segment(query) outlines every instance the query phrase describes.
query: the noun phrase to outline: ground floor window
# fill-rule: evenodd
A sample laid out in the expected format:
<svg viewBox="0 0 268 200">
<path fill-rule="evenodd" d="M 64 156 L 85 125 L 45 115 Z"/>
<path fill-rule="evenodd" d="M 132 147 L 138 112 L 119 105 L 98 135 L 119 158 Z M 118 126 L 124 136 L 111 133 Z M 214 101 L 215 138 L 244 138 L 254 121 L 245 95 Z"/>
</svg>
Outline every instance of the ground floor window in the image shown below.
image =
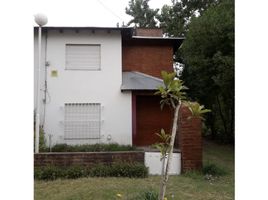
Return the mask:
<svg viewBox="0 0 268 200">
<path fill-rule="evenodd" d="M 101 112 L 101 108 L 100 103 L 67 103 L 65 104 L 64 125 L 64 139 L 99 139 L 100 137 L 100 132 Z"/>
</svg>

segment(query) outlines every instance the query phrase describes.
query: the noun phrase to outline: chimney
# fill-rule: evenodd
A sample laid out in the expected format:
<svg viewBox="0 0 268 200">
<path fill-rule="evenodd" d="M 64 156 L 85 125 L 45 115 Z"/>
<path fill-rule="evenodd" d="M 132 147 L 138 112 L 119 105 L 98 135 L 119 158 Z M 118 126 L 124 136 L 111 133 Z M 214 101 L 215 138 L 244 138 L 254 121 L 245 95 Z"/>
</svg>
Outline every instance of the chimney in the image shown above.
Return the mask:
<svg viewBox="0 0 268 200">
<path fill-rule="evenodd" d="M 150 37 L 163 37 L 163 32 L 161 28 L 136 28 L 134 32 L 134 36 L 143 36 L 147 37 L 145 36 Z"/>
</svg>

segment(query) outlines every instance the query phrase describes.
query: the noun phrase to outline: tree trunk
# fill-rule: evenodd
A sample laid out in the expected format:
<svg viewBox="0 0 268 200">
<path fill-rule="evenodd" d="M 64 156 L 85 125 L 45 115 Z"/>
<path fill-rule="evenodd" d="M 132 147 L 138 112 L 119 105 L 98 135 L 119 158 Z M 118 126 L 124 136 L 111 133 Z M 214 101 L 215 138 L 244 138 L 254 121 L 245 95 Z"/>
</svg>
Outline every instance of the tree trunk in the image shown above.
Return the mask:
<svg viewBox="0 0 268 200">
<path fill-rule="evenodd" d="M 207 118 L 206 124 L 207 124 L 211 131 L 211 135 L 210 136 L 212 140 L 215 140 L 216 139 L 216 135 L 215 122 L 215 118 L 212 113 L 208 113 Z"/>
<path fill-rule="evenodd" d="M 161 194 L 162 188 L 162 184 L 164 180 L 165 165 L 166 156 L 167 155 L 163 156 L 162 161 L 162 166 L 161 175 L 160 190 L 159 190 Z M 160 199 L 160 194 L 159 197 Z"/>
<path fill-rule="evenodd" d="M 228 133 L 227 130 L 227 127 L 225 119 L 222 111 L 221 104 L 219 98 L 219 97 L 217 94 L 216 97 L 219 109 L 220 116 L 222 120 L 224 128 L 225 133 L 225 137 Z"/>
<path fill-rule="evenodd" d="M 181 102 L 179 102 L 175 109 L 174 114 L 172 130 L 172 133 L 170 143 L 170 149 L 168 155 L 166 167 L 165 172 L 162 178 L 162 183 L 161 181 L 160 189 L 159 200 L 164 200 L 166 189 L 166 187 L 168 179 L 168 174 L 170 166 L 170 165 L 172 158 L 173 151 L 175 138 L 177 132 L 177 128 L 178 120 L 179 110 L 181 106 Z"/>
</svg>

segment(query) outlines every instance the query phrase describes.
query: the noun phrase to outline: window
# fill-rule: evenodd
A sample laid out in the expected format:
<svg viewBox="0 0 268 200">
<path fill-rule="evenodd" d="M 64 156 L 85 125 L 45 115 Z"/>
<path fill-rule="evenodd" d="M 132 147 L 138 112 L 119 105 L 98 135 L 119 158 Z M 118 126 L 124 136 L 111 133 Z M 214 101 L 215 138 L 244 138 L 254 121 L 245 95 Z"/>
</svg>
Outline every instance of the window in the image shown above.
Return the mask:
<svg viewBox="0 0 268 200">
<path fill-rule="evenodd" d="M 100 70 L 100 45 L 79 44 L 66 44 L 66 69 L 75 70 Z"/>
<path fill-rule="evenodd" d="M 100 122 L 101 122 L 100 118 L 101 108 L 99 103 L 66 103 L 65 106 L 64 127 L 64 138 L 67 139 L 99 139 L 100 137 Z"/>
</svg>

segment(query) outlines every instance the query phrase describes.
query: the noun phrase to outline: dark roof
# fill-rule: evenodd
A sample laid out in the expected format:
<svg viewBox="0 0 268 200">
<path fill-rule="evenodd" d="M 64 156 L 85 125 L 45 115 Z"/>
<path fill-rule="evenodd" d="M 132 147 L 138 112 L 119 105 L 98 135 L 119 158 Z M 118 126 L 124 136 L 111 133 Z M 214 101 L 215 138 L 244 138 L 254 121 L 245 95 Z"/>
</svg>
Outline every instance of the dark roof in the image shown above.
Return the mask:
<svg viewBox="0 0 268 200">
<path fill-rule="evenodd" d="M 121 89 L 122 91 L 141 90 L 156 90 L 159 86 L 163 85 L 163 81 L 160 79 L 156 77 L 139 72 L 133 71 L 129 72 L 123 72 L 122 75 L 122 82 Z"/>
<path fill-rule="evenodd" d="M 182 37 L 157 37 L 139 36 L 132 36 L 131 41 L 131 43 L 136 42 L 140 43 L 155 44 L 161 44 L 166 45 L 164 44 L 169 44 L 173 46 L 173 53 L 175 53 L 181 45 L 183 41 L 186 38 Z"/>
<path fill-rule="evenodd" d="M 61 29 L 66 30 L 71 29 L 69 30 L 81 29 L 88 30 L 86 29 L 90 30 L 94 29 L 99 30 L 131 30 L 134 28 L 128 27 L 94 27 L 82 26 L 76 27 L 78 26 L 46 26 L 42 27 L 43 29 L 52 30 L 54 30 L 52 29 L 57 30 Z M 36 29 L 39 27 L 37 26 L 33 27 Z"/>
<path fill-rule="evenodd" d="M 175 53 L 182 43 L 185 38 L 181 37 L 158 37 L 138 36 L 134 36 L 134 28 L 132 27 L 91 27 L 85 26 L 87 27 L 63 26 L 45 26 L 41 28 L 45 31 L 48 30 L 105 30 L 109 31 L 117 30 L 121 31 L 123 39 L 124 40 L 130 42 L 134 42 L 152 44 L 158 43 L 159 44 L 171 44 L 173 47 L 174 54 Z M 34 29 L 37 30 L 39 26 L 35 26 Z"/>
</svg>

